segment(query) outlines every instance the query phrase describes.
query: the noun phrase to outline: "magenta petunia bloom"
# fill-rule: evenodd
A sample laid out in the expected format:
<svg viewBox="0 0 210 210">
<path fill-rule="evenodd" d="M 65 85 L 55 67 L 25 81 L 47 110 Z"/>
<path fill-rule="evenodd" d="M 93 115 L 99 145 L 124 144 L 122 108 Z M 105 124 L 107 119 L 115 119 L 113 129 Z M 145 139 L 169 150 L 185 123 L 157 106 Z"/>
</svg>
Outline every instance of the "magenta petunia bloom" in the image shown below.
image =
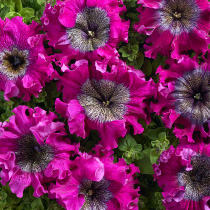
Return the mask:
<svg viewBox="0 0 210 210">
<path fill-rule="evenodd" d="M 66 69 L 66 70 L 58 83 L 59 88 L 63 93 L 63 103 L 60 99 L 56 99 L 55 105 L 56 111 L 69 120 L 68 121 L 69 129 L 71 133 L 84 138 L 88 136 L 91 129 L 98 131 L 102 140 L 101 143 L 108 149 L 117 148 L 117 139 L 122 136 L 125 136 L 128 131 L 129 133 L 129 125 L 132 125 L 134 129 L 134 135 L 142 133 L 143 129 L 142 125 L 137 122 L 139 118 L 144 119 L 148 124 L 150 121 L 148 99 L 156 93 L 156 87 L 152 79 L 145 81 L 144 74 L 139 70 L 127 69 L 126 65 L 113 66 L 111 72 L 104 72 L 96 70 L 94 67 L 88 67 L 88 62 L 85 60 L 80 60 L 71 66 L 72 70 Z"/>
<path fill-rule="evenodd" d="M 205 63 L 199 66 L 196 61 L 189 58 L 190 57 L 185 56 L 185 58 L 181 63 L 177 63 L 173 60 L 167 60 L 166 63 L 170 65 L 169 69 L 164 69 L 160 66 L 157 70 L 160 80 L 158 86 L 158 92 L 157 103 L 151 104 L 153 109 L 158 115 L 162 115 L 162 119 L 166 127 L 171 128 L 174 124 L 174 133 L 178 138 L 182 139 L 186 139 L 190 142 L 194 142 L 195 138 L 194 134 L 198 131 L 202 137 L 209 137 L 210 115 L 210 87 L 209 83 L 210 79 L 210 66 Z"/>
<path fill-rule="evenodd" d="M 159 159 L 159 163 L 153 165 L 154 172 L 154 176 L 157 181 L 159 185 L 163 190 L 162 194 L 164 198 L 163 203 L 167 210 L 169 209 L 172 210 L 210 210 L 210 191 L 209 187 L 210 181 L 210 145 L 204 143 L 201 141 L 198 143 L 178 146 L 176 149 L 172 146 L 166 151 L 162 153 Z"/>
<path fill-rule="evenodd" d="M 137 201 L 138 203 L 139 193 L 138 195 L 139 187 L 134 190 L 134 185 L 138 184 L 138 180 L 134 177 L 137 172 L 140 173 L 139 169 L 132 164 L 128 166 L 123 159 L 119 159 L 119 163 L 113 163 L 113 157 L 109 157 L 110 152 L 101 154 L 102 152 L 100 146 L 96 147 L 97 151 L 95 155 L 89 155 L 85 153 L 81 153 L 75 160 L 71 162 L 71 170 L 72 174 L 62 181 L 57 181 L 55 185 L 51 184 L 49 192 L 49 197 L 53 199 L 57 199 L 58 203 L 63 206 L 68 210 L 88 210 L 92 209 L 99 210 L 122 210 L 120 209 L 129 210 L 137 210 L 138 208 Z"/>
<path fill-rule="evenodd" d="M 139 33 L 143 33 L 149 35 L 144 46 L 146 51 L 144 55 L 151 58 L 155 58 L 158 53 L 163 54 L 161 55 L 172 57 L 173 59 L 177 59 L 181 60 L 184 53 L 189 50 L 194 50 L 197 55 L 201 53 L 204 54 L 208 49 L 208 45 L 210 42 L 209 36 L 210 26 L 210 5 L 208 0 L 183 0 L 185 1 L 177 0 L 138 0 L 138 3 L 143 5 L 145 8 L 144 10 L 143 7 L 137 8 L 140 13 L 140 21 L 134 27 Z"/>
<path fill-rule="evenodd" d="M 22 17 L 17 16 L 10 20 L 6 18 L 5 22 L 1 20 L 0 29 L 0 68 L 0 90 L 3 90 L 5 99 L 8 100 L 12 97 L 20 97 L 24 96 L 23 100 L 28 101 L 31 95 L 35 95 L 37 98 L 39 93 L 45 85 L 46 82 L 49 82 L 54 72 L 52 65 L 46 54 L 43 43 L 46 35 L 37 34 L 41 30 L 41 26 L 37 23 L 33 21 L 31 25 L 27 25 L 22 22 Z"/>
<path fill-rule="evenodd" d="M 107 0 L 103 1 L 93 0 L 66 0 L 64 1 L 58 1 L 54 8 L 48 4 L 45 9 L 43 16 L 41 20 L 43 24 L 43 29 L 46 33 L 46 36 L 49 41 L 49 45 L 61 50 L 63 52 L 57 56 L 59 60 L 66 56 L 66 60 L 86 58 L 95 60 L 101 57 L 109 58 L 118 54 L 116 47 L 122 41 L 128 42 L 128 35 L 129 21 L 124 21 L 118 16 L 127 10 L 124 5 L 121 7 L 122 2 L 115 0 Z"/>
<path fill-rule="evenodd" d="M 77 146 L 71 145 L 69 140 L 65 138 L 66 133 L 65 132 L 64 124 L 60 122 L 56 121 L 57 117 L 54 113 L 50 112 L 48 115 L 45 111 L 38 107 L 34 109 L 23 106 L 19 106 L 13 110 L 15 115 L 10 117 L 10 121 L 3 125 L 4 130 L 0 137 L 0 166 L 2 169 L 0 173 L 1 182 L 4 186 L 9 181 L 10 190 L 18 196 L 16 197 L 22 197 L 25 188 L 31 185 L 34 189 L 34 196 L 38 197 L 47 192 L 44 183 L 52 180 L 63 179 L 68 175 L 70 163 L 69 156 L 70 158 L 70 151 L 77 151 Z"/>
</svg>

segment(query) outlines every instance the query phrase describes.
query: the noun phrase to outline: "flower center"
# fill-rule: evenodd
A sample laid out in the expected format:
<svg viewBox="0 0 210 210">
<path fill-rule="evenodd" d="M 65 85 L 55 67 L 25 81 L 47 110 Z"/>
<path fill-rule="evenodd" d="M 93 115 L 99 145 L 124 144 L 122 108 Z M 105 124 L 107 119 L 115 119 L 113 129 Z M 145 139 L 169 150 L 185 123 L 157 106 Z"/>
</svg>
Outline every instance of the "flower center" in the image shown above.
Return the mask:
<svg viewBox="0 0 210 210">
<path fill-rule="evenodd" d="M 109 107 L 110 102 L 108 101 L 103 101 L 103 106 L 107 107 L 108 105 Z"/>
<path fill-rule="evenodd" d="M 40 172 L 46 169 L 50 161 L 53 159 L 54 155 L 53 148 L 49 145 L 46 144 L 42 145 L 38 144 L 34 136 L 30 135 L 26 135 L 19 139 L 18 138 L 17 144 L 17 148 L 15 153 L 16 155 L 16 159 L 17 163 L 21 168 L 22 171 L 31 173 Z"/>
<path fill-rule="evenodd" d="M 93 194 L 93 190 L 90 189 L 87 194 L 88 196 L 92 196 Z"/>
<path fill-rule="evenodd" d="M 182 15 L 180 12 L 175 11 L 173 14 L 174 19 L 178 19 L 176 20 L 181 19 Z"/>
<path fill-rule="evenodd" d="M 94 38 L 95 34 L 95 32 L 93 31 L 88 31 L 88 36 L 92 38 Z"/>
<path fill-rule="evenodd" d="M 196 93 L 194 96 L 194 98 L 198 100 L 202 100 L 202 98 L 201 93 Z"/>
<path fill-rule="evenodd" d="M 110 24 L 110 19 L 108 16 L 106 11 L 100 8 L 94 7 L 90 7 L 92 8 L 87 8 L 83 9 L 83 11 L 77 14 L 75 26 L 73 28 L 69 28 L 66 30 L 69 40 L 70 38 L 70 43 L 71 47 L 83 53 L 93 51 L 101 47 L 105 46 L 106 42 L 109 40 Z"/>
<path fill-rule="evenodd" d="M 98 81 L 94 80 L 87 80 L 83 85 L 81 88 L 81 93 L 82 94 L 78 95 L 78 99 L 81 105 L 85 110 L 87 116 L 92 120 L 96 120 L 100 122 L 101 123 L 108 122 L 116 120 L 123 119 L 124 114 L 125 114 L 127 109 L 126 105 L 130 100 L 130 93 L 127 87 L 126 87 L 122 84 L 116 84 L 115 82 L 107 80 L 102 80 Z"/>
<path fill-rule="evenodd" d="M 12 51 L 5 51 L 0 53 L 0 72 L 4 74 L 10 79 L 14 79 L 18 77 L 18 76 L 22 76 L 25 74 L 26 70 L 27 67 L 29 63 L 28 60 L 28 51 L 26 50 L 21 51 L 16 48 L 13 48 Z"/>
<path fill-rule="evenodd" d="M 80 194 L 83 194 L 85 197 L 85 202 L 82 207 L 81 210 L 90 210 L 94 209 L 99 210 L 106 210 L 107 208 L 107 207 L 106 203 L 112 198 L 112 194 L 108 189 L 108 188 L 110 184 L 108 181 L 103 178 L 101 181 L 97 182 L 85 179 L 84 178 L 80 186 Z"/>
<path fill-rule="evenodd" d="M 175 83 L 175 90 L 173 91 L 173 95 L 175 99 L 175 108 L 176 112 L 180 113 L 183 117 L 188 118 L 193 124 L 200 125 L 202 124 L 210 118 L 210 72 L 206 71 L 204 71 L 201 69 L 196 69 L 196 70 L 189 72 L 182 77 L 178 78 Z"/>
<path fill-rule="evenodd" d="M 190 171 L 179 172 L 177 176 L 178 182 L 180 186 L 185 186 L 185 199 L 189 200 L 198 201 L 204 196 L 210 196 L 210 187 L 209 189 L 210 181 L 210 157 L 203 155 L 196 155 L 198 156 L 193 156 L 191 159 L 191 163 L 193 167 L 194 168 Z"/>
<path fill-rule="evenodd" d="M 181 34 L 183 32 L 189 32 L 197 26 L 197 22 L 199 18 L 200 14 L 200 11 L 195 1 L 196 0 L 184 0 L 186 1 L 178 0 L 164 0 L 162 4 L 161 3 L 160 8 L 157 13 L 158 20 L 160 23 L 161 27 L 165 32 L 165 30 L 169 30 L 172 34 L 177 35 Z"/>
</svg>

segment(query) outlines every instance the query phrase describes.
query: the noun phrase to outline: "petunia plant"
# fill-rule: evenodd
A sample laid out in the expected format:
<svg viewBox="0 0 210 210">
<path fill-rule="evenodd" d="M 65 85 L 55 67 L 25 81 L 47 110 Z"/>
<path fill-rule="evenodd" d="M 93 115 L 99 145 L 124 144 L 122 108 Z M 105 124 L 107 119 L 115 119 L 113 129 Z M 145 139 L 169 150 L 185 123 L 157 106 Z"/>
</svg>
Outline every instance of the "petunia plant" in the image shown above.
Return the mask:
<svg viewBox="0 0 210 210">
<path fill-rule="evenodd" d="M 210 210 L 210 125 L 210 8 L 209 0 L 34 0 L 1 0 L 0 5 L 0 210 L 154 210 Z"/>
</svg>

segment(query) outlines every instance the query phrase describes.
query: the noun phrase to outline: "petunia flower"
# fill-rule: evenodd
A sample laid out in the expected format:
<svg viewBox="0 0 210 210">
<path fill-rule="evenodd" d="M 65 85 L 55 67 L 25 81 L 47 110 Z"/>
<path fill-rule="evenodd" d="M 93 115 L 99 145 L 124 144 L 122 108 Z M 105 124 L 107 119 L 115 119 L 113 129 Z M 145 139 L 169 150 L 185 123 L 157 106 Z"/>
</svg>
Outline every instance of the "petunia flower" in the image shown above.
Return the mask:
<svg viewBox="0 0 210 210">
<path fill-rule="evenodd" d="M 17 97 L 19 98 L 24 96 L 22 100 L 29 101 L 31 95 L 35 95 L 35 97 L 38 97 L 39 93 L 45 85 L 45 83 L 50 81 L 54 73 L 54 70 L 48 57 L 45 51 L 43 43 L 45 39 L 45 35 L 41 34 L 38 34 L 42 27 L 36 22 L 32 21 L 32 24 L 28 25 L 22 22 L 22 17 L 17 16 L 9 20 L 7 17 L 5 21 L 0 20 L 1 24 L 0 25 L 0 79 L 0 90 L 3 90 L 5 99 L 8 100 L 12 97 Z"/>
<path fill-rule="evenodd" d="M 70 163 L 70 151 L 77 151 L 77 146 L 71 145 L 69 140 L 65 138 L 66 133 L 65 132 L 64 124 L 60 122 L 56 121 L 57 117 L 54 113 L 50 112 L 48 115 L 45 111 L 38 107 L 34 109 L 23 106 L 18 106 L 13 111 L 15 115 L 11 116 L 8 122 L 3 125 L 4 130 L 0 137 L 0 166 L 2 169 L 0 173 L 1 182 L 4 186 L 8 181 L 12 192 L 16 194 L 18 197 L 22 197 L 24 189 L 30 186 L 34 187 L 34 196 L 39 197 L 47 192 L 45 184 L 47 182 L 59 179 L 64 179 L 69 172 L 68 171 Z"/>
<path fill-rule="evenodd" d="M 136 174 L 140 170 L 132 164 L 128 166 L 123 159 L 119 159 L 118 163 L 113 163 L 113 157 L 109 157 L 110 152 L 106 153 L 102 153 L 99 145 L 99 147 L 94 148 L 98 150 L 95 155 L 89 155 L 85 153 L 80 153 L 80 156 L 75 159 L 71 164 L 71 170 L 72 174 L 62 181 L 57 181 L 55 185 L 54 184 L 50 184 L 49 197 L 54 199 L 56 198 L 59 204 L 63 206 L 68 210 L 88 210 L 92 209 L 101 210 L 122 210 L 120 209 L 129 210 L 135 210 L 139 209 L 137 204 L 139 195 L 138 193 L 139 189 L 138 186 L 135 190 L 133 185 L 138 184 L 138 180 L 134 178 Z"/>
<path fill-rule="evenodd" d="M 118 54 L 116 47 L 122 41 L 128 42 L 128 35 L 129 21 L 123 21 L 119 16 L 126 10 L 125 6 L 119 7 L 123 3 L 116 0 L 97 1 L 95 0 L 66 0 L 64 1 L 57 1 L 57 3 L 53 8 L 48 4 L 45 9 L 43 16 L 41 20 L 43 24 L 43 29 L 46 33 L 46 36 L 49 41 L 49 45 L 61 50 L 62 54 L 57 54 L 59 60 L 62 60 L 65 56 L 68 61 L 71 59 L 76 59 L 87 58 L 93 60 L 99 59 L 100 57 L 110 58 Z"/>
<path fill-rule="evenodd" d="M 210 79 L 210 69 L 209 65 L 205 63 L 200 66 L 196 61 L 186 56 L 182 62 L 178 63 L 171 59 L 165 62 L 170 66 L 167 70 L 160 66 L 157 70 L 160 80 L 158 84 L 158 89 L 157 102 L 150 105 L 153 109 L 158 115 L 162 115 L 162 119 L 166 127 L 170 128 L 174 125 L 174 133 L 178 138 L 182 139 L 186 139 L 190 142 L 194 142 L 196 138 L 195 133 L 199 132 L 202 137 L 209 137 L 210 102 L 210 87 L 209 83 Z"/>
<path fill-rule="evenodd" d="M 179 146 L 175 149 L 172 145 L 168 150 L 163 152 L 159 159 L 159 163 L 153 165 L 154 172 L 154 176 L 157 181 L 159 186 L 163 188 L 162 194 L 164 198 L 163 203 L 167 210 L 169 209 L 174 210 L 210 210 L 210 192 L 209 188 L 210 180 L 210 146 L 201 141 L 198 143 Z"/>
<path fill-rule="evenodd" d="M 155 58 L 157 55 L 159 53 L 165 56 L 170 56 L 174 59 L 182 60 L 183 59 L 182 55 L 189 50 L 194 50 L 197 55 L 201 53 L 204 54 L 208 49 L 208 45 L 210 42 L 209 36 L 210 26 L 210 5 L 208 0 L 139 0 L 137 2 L 146 8 L 144 10 L 143 7 L 137 8 L 140 13 L 140 21 L 136 23 L 134 27 L 139 33 L 143 33 L 149 35 L 144 46 L 145 50 L 146 50 L 145 55 L 151 58 Z"/>
<path fill-rule="evenodd" d="M 88 62 L 85 60 L 81 60 L 72 65 L 72 70 L 66 70 L 58 83 L 58 87 L 63 93 L 63 103 L 60 99 L 56 99 L 55 105 L 56 111 L 69 120 L 68 121 L 69 129 L 71 133 L 84 138 L 88 136 L 91 129 L 98 131 L 102 141 L 101 143 L 108 149 L 117 148 L 117 138 L 125 135 L 129 130 L 129 125 L 132 125 L 134 129 L 134 135 L 143 132 L 143 126 L 137 122 L 139 118 L 144 119 L 148 124 L 150 120 L 148 101 L 156 92 L 156 87 L 151 78 L 149 81 L 145 81 L 144 74 L 139 70 L 127 69 L 126 65 L 113 66 L 111 73 L 96 70 L 93 66 L 88 68 Z"/>
</svg>

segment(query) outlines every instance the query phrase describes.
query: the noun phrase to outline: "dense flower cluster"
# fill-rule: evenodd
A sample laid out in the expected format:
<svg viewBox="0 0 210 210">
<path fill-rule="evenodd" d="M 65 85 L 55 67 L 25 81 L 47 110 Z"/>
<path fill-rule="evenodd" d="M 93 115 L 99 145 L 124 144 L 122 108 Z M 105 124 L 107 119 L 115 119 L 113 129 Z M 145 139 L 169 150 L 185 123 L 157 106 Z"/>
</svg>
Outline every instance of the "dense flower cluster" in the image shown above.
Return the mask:
<svg viewBox="0 0 210 210">
<path fill-rule="evenodd" d="M 0 111 L 6 110 L 0 117 L 0 176 L 2 185 L 7 185 L 17 197 L 22 198 L 26 188 L 30 186 L 34 189 L 33 197 L 39 197 L 46 193 L 66 210 L 137 210 L 147 204 L 149 209 L 156 209 L 146 196 L 140 196 L 139 180 L 145 180 L 148 175 L 153 175 L 162 191 L 157 191 L 162 198 L 154 200 L 158 204 L 163 201 L 166 210 L 210 210 L 210 144 L 210 49 L 210 4 L 208 0 L 138 0 L 136 16 L 132 14 L 134 6 L 120 0 L 57 0 L 53 7 L 47 0 L 39 23 L 34 21 L 27 25 L 25 19 L 19 16 L 11 18 L 0 19 L 0 89 L 3 93 L 0 97 Z M 26 10 L 16 1 L 14 8 L 20 13 L 10 12 L 7 17 L 13 14 L 21 15 Z M 150 186 L 151 181 L 142 182 L 141 191 L 154 196 L 144 188 Z M 0 16 L 10 7 L 5 6 L 0 12 Z M 166 128 L 158 128 L 159 124 L 164 124 Z M 138 15 L 139 23 L 135 22 Z M 128 44 L 128 37 L 132 37 Z"/>
</svg>

